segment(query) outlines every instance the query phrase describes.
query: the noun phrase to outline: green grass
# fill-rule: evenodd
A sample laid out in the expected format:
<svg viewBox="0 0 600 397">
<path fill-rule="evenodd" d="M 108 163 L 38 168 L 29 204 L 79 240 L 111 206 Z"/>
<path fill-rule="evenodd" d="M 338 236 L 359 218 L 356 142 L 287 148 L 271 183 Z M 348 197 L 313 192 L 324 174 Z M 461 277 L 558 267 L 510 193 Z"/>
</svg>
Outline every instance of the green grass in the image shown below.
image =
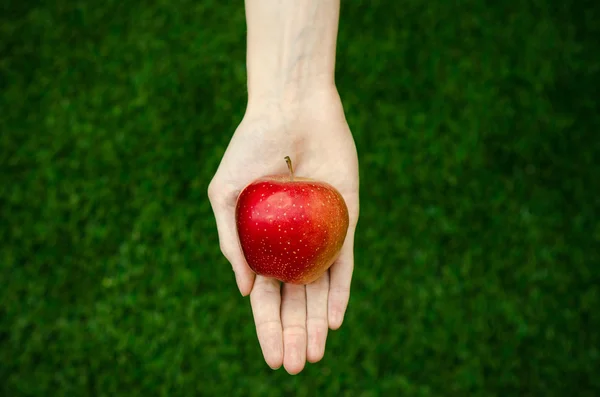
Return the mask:
<svg viewBox="0 0 600 397">
<path fill-rule="evenodd" d="M 242 2 L 176 0 L 143 2 L 106 0 L 8 2 L 0 8 L 0 394 L 8 396 L 298 396 L 594 396 L 600 394 L 600 156 L 600 51 L 599 6 L 593 1 L 449 2 L 443 0 L 343 2 L 338 50 L 337 82 L 360 155 L 362 209 L 356 240 L 356 269 L 349 309 L 342 329 L 329 335 L 325 360 L 294 377 L 270 370 L 263 361 L 253 327 L 249 301 L 239 296 L 230 267 L 219 252 L 215 225 L 206 195 L 207 185 L 245 108 L 245 22 Z"/>
</svg>

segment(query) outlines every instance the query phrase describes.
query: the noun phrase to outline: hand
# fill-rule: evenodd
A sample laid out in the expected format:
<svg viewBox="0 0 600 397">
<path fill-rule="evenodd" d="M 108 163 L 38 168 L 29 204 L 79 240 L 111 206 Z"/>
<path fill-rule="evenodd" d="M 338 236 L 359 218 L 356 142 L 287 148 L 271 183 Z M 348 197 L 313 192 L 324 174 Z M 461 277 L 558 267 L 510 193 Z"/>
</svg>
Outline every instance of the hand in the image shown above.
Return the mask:
<svg viewBox="0 0 600 397">
<path fill-rule="evenodd" d="M 290 374 L 297 374 L 304 368 L 306 360 L 313 363 L 323 358 L 328 329 L 336 330 L 341 326 L 348 302 L 353 268 L 353 249 L 354 233 L 359 213 L 359 182 L 357 154 L 353 138 L 347 124 L 337 90 L 332 87 L 317 92 L 299 103 L 290 104 L 264 101 L 249 108 L 232 138 L 209 188 L 209 197 L 216 218 L 221 250 L 232 265 L 240 292 L 245 296 L 249 293 L 258 337 L 265 361 L 271 368 L 276 369 L 283 365 Z M 239 245 L 235 221 L 235 208 L 238 195 L 247 184 L 262 176 L 287 172 L 284 156 L 290 156 L 294 164 L 296 175 L 313 178 L 330 183 L 342 194 L 349 210 L 350 223 L 346 238 L 339 257 L 329 270 L 318 280 L 306 286 L 281 283 L 274 279 L 255 275 L 248 266 Z"/>
</svg>

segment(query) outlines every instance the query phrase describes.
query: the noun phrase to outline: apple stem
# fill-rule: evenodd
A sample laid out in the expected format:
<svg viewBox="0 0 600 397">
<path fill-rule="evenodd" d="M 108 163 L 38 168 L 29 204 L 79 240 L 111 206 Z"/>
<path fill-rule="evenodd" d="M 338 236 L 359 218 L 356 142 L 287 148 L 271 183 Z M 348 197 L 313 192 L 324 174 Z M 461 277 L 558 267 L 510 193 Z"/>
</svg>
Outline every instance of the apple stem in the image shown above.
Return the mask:
<svg viewBox="0 0 600 397">
<path fill-rule="evenodd" d="M 293 169 L 292 162 L 289 156 L 286 156 L 285 159 L 286 162 L 289 170 L 290 176 L 290 181 L 293 181 L 294 179 L 294 173 Z"/>
</svg>

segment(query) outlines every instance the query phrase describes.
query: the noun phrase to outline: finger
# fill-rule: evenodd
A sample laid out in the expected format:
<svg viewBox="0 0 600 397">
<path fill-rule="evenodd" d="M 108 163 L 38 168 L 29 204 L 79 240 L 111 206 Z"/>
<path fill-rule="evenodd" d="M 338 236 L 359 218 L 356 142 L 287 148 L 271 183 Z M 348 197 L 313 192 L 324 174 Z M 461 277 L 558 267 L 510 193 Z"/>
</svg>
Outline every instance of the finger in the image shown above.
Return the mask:
<svg viewBox="0 0 600 397">
<path fill-rule="evenodd" d="M 327 314 L 328 310 L 329 272 L 326 272 L 324 275 L 314 282 L 306 286 L 307 312 L 307 321 L 306 321 L 308 337 L 307 360 L 312 363 L 318 362 L 323 358 L 324 354 L 328 329 L 328 318 Z"/>
<path fill-rule="evenodd" d="M 247 264 L 239 244 L 235 219 L 235 201 L 238 197 L 228 197 L 221 194 L 213 188 L 209 188 L 209 198 L 215 216 L 220 246 L 222 253 L 231 264 L 233 268 L 240 293 L 244 296 L 250 294 L 254 282 L 255 274 Z"/>
<path fill-rule="evenodd" d="M 261 276 L 257 276 L 254 286 L 250 295 L 251 304 L 256 327 L 257 335 L 265 361 L 273 370 L 281 367 L 283 360 L 283 345 L 282 326 L 280 317 L 281 301 L 281 297 L 280 282 L 274 279 Z"/>
<path fill-rule="evenodd" d="M 307 342 L 306 323 L 306 293 L 304 285 L 284 284 L 282 294 L 281 313 L 281 317 L 283 329 L 284 355 L 283 365 L 288 373 L 294 375 L 302 371 L 305 365 L 306 359 L 306 346 Z"/>
<path fill-rule="evenodd" d="M 350 289 L 354 264 L 353 246 L 354 238 L 354 230 L 349 229 L 346 240 L 342 249 L 340 255 L 334 264 L 330 269 L 330 280 L 328 310 L 328 317 L 329 327 L 333 330 L 338 329 L 342 324 L 348 303 L 350 294 Z"/>
</svg>

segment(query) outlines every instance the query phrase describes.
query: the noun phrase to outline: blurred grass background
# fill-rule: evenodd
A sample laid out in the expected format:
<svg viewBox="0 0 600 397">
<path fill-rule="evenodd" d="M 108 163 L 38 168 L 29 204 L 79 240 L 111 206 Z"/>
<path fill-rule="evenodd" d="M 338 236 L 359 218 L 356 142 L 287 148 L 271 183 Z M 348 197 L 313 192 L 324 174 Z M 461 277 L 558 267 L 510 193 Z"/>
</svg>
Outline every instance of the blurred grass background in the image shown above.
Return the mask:
<svg viewBox="0 0 600 397">
<path fill-rule="evenodd" d="M 338 47 L 337 82 L 360 153 L 362 211 L 356 241 L 356 269 L 349 309 L 342 329 L 330 334 L 325 359 L 294 378 L 265 366 L 256 338 L 248 300 L 240 298 L 230 268 L 220 253 L 205 189 L 245 108 L 245 22 L 242 2 L 176 0 L 138 1 L 95 0 L 7 1 L 0 6 L 0 392 L 4 396 L 276 396 L 280 395 L 399 396 L 600 396 L 600 225 L 600 94 L 600 4 L 592 1 L 367 1 L 343 2 Z"/>
</svg>

